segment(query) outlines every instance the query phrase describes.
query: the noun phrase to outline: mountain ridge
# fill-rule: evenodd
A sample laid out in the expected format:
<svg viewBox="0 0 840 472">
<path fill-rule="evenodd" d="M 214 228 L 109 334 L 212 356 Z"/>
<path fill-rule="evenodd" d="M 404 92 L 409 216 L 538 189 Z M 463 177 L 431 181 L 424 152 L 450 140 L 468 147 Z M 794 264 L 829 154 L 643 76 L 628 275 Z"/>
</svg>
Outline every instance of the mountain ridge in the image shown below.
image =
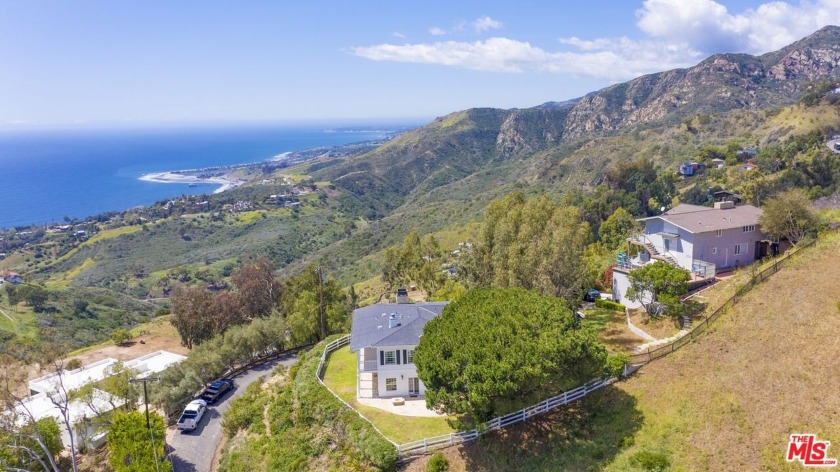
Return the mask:
<svg viewBox="0 0 840 472">
<path fill-rule="evenodd" d="M 337 165 L 316 172 L 316 179 L 331 180 L 351 191 L 361 185 L 386 188 L 403 198 L 415 190 L 426 191 L 452 182 L 502 162 L 525 159 L 545 150 L 604 135 L 612 134 L 636 127 L 673 123 L 699 113 L 715 113 L 738 109 L 756 110 L 785 106 L 796 102 L 812 82 L 840 77 L 840 26 L 827 26 L 808 36 L 781 49 L 758 56 L 730 53 L 712 55 L 692 67 L 649 74 L 590 93 L 582 97 L 562 102 L 548 102 L 529 108 L 515 109 L 473 108 L 452 113 L 435 119 L 427 125 L 408 132 L 386 145 Z M 355 175 L 350 183 L 341 177 Z M 399 199 L 391 203 L 399 206 Z"/>
</svg>

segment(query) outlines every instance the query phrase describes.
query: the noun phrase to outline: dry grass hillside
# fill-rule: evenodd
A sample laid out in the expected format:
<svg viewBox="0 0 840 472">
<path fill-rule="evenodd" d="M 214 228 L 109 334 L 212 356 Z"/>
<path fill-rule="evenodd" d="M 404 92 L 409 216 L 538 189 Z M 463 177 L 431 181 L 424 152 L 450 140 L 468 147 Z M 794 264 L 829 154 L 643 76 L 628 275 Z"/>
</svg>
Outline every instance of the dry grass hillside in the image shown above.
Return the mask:
<svg viewBox="0 0 840 472">
<path fill-rule="evenodd" d="M 723 316 L 704 337 L 674 353 L 643 368 L 639 373 L 565 410 L 446 453 L 453 471 L 566 470 L 646 470 L 638 459 L 649 452 L 668 460 L 668 470 L 697 471 L 803 470 L 799 463 L 786 463 L 784 455 L 790 433 L 814 433 L 831 442 L 828 457 L 840 458 L 840 264 L 840 238 L 836 235 L 809 250 L 769 280 L 752 290 L 731 312 Z M 411 471 L 423 470 L 425 458 L 406 468 Z"/>
</svg>

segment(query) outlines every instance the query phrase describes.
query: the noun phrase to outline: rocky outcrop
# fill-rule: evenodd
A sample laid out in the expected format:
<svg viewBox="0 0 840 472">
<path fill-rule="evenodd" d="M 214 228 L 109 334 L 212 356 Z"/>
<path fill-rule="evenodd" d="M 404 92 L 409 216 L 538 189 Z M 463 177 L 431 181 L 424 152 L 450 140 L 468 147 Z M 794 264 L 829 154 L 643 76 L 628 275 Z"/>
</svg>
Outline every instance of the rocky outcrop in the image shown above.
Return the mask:
<svg viewBox="0 0 840 472">
<path fill-rule="evenodd" d="M 574 104 L 569 104 L 547 107 L 538 107 L 521 110 L 513 110 L 501 125 L 496 140 L 496 152 L 502 159 L 524 154 L 529 154 L 561 142 L 563 135 L 563 126 L 566 116 Z"/>
<path fill-rule="evenodd" d="M 570 112 L 564 124 L 564 135 L 569 138 L 577 138 L 593 133 L 615 131 L 629 126 L 673 120 L 699 112 L 717 112 L 739 108 L 758 108 L 787 105 L 797 100 L 803 86 L 815 81 L 840 76 L 840 27 L 829 26 L 798 42 L 781 50 L 758 57 L 742 54 L 727 54 L 712 56 L 694 67 L 648 75 L 592 93 L 583 98 Z"/>
</svg>

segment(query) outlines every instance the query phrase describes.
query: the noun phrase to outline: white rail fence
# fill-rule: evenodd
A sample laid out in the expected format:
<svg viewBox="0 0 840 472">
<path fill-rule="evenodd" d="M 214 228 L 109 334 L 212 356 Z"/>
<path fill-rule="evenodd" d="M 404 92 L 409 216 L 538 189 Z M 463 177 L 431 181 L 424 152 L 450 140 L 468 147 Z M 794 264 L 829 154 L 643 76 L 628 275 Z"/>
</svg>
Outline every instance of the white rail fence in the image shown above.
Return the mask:
<svg viewBox="0 0 840 472">
<path fill-rule="evenodd" d="M 357 413 L 360 417 L 366 421 L 384 438 L 390 442 L 399 449 L 399 445 L 392 441 L 386 436 L 367 418 L 355 408 L 350 405 L 323 383 L 323 373 L 329 354 L 339 349 L 344 346 L 349 344 L 351 336 L 347 334 L 328 344 L 325 347 L 320 360 L 316 372 L 316 376 L 319 382 L 337 399 L 347 407 Z"/>
<path fill-rule="evenodd" d="M 474 440 L 479 436 L 526 420 L 530 418 L 550 411 L 584 397 L 590 393 L 612 383 L 618 379 L 611 378 L 609 379 L 597 379 L 531 406 L 490 420 L 475 429 L 413 441 L 398 446 L 398 453 L 401 460 L 409 458 L 413 456 L 425 454 L 434 450 L 468 442 Z"/>
<path fill-rule="evenodd" d="M 465 443 L 474 440 L 480 435 L 518 423 L 568 404 L 618 380 L 610 377 L 610 379 L 597 379 L 523 409 L 490 420 L 475 429 L 422 439 L 398 445 L 389 439 L 397 448 L 399 459 L 404 460 L 439 449 Z M 362 418 L 369 422 L 383 437 L 387 438 L 372 422 L 333 392 L 323 382 L 323 374 L 329 354 L 348 344 L 350 340 L 350 335 L 346 335 L 328 344 L 325 348 L 316 371 L 316 375 L 320 383 L 347 407 L 353 409 Z"/>
</svg>

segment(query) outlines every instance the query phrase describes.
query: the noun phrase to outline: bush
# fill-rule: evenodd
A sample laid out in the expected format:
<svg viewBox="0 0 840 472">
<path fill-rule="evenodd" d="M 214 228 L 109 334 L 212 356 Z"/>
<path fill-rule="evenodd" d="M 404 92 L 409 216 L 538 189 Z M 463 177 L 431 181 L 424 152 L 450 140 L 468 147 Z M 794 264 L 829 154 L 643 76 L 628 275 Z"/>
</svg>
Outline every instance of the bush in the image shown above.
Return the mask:
<svg viewBox="0 0 840 472">
<path fill-rule="evenodd" d="M 646 471 L 653 472 L 662 472 L 668 470 L 670 463 L 668 456 L 660 452 L 655 452 L 644 450 L 635 453 L 631 456 L 630 461 L 632 465 L 639 467 Z"/>
<path fill-rule="evenodd" d="M 111 332 L 110 337 L 114 344 L 119 345 L 126 343 L 132 339 L 132 334 L 123 328 L 117 328 Z"/>
<path fill-rule="evenodd" d="M 430 459 L 427 464 L 426 469 L 427 472 L 444 472 L 448 470 L 449 466 L 448 461 L 444 455 L 440 453 L 435 453 Z"/>
<path fill-rule="evenodd" d="M 594 303 L 597 307 L 602 308 L 608 309 L 616 311 L 625 311 L 626 307 L 622 304 L 609 300 L 600 299 L 596 299 Z"/>
<path fill-rule="evenodd" d="M 223 425 L 228 436 L 247 429 L 249 441 L 242 443 L 231 441 L 221 460 L 221 472 L 257 470 L 306 470 L 308 464 L 319 463 L 319 470 L 395 470 L 397 461 L 397 451 L 393 444 L 383 437 L 367 422 L 333 396 L 317 379 L 315 374 L 324 345 L 337 338 L 331 337 L 309 351 L 301 352 L 299 361 L 295 364 L 298 375 L 279 384 L 272 382 L 272 388 L 251 394 L 250 390 L 234 402 L 224 416 Z M 268 432 L 263 423 L 264 419 L 268 420 Z"/>
<path fill-rule="evenodd" d="M 231 401 L 229 409 L 225 413 L 222 420 L 222 426 L 224 431 L 228 438 L 232 437 L 240 430 L 247 429 L 256 424 L 262 424 L 263 409 L 268 399 L 265 395 L 261 395 L 263 382 L 262 379 L 249 385 L 244 393 L 239 397 Z"/>
</svg>

